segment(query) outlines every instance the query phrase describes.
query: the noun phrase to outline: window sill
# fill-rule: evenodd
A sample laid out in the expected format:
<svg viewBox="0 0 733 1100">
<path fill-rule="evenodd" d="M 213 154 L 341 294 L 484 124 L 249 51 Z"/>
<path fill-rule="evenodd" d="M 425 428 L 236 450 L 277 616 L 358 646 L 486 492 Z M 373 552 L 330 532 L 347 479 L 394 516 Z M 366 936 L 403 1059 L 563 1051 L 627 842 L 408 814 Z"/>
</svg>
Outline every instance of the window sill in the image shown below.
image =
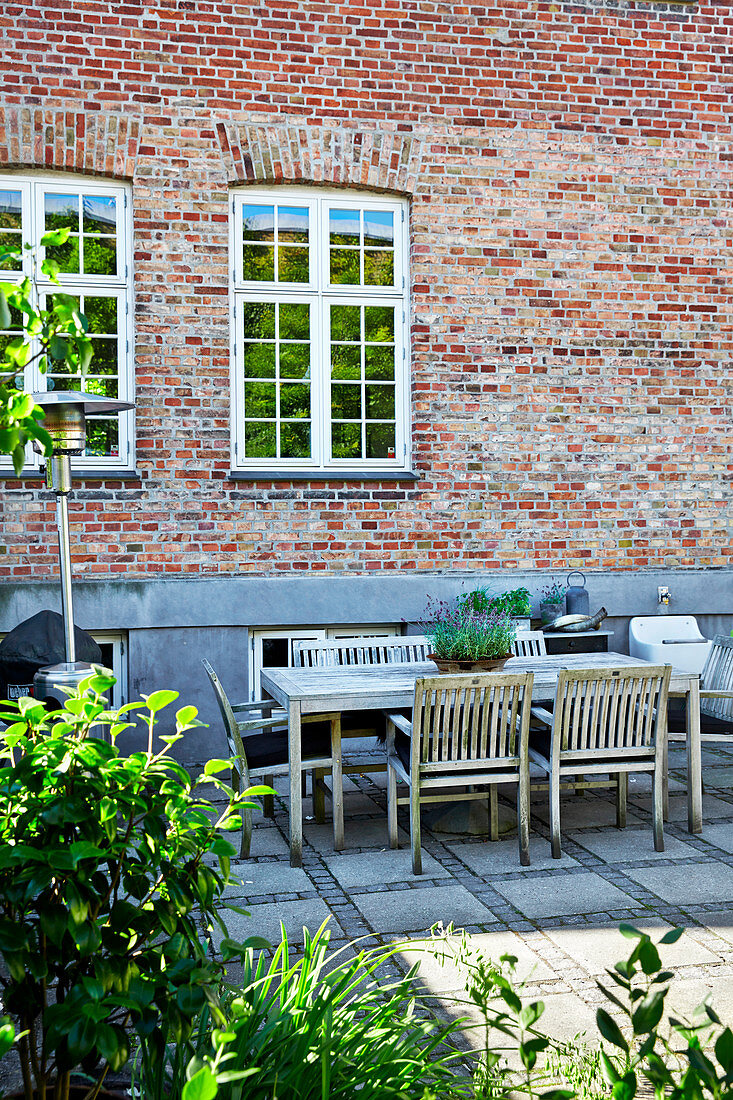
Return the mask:
<svg viewBox="0 0 733 1100">
<path fill-rule="evenodd" d="M 106 468 L 102 469 L 72 467 L 71 475 L 72 485 L 78 481 L 142 481 L 140 471 L 127 469 L 115 470 Z M 45 474 L 37 469 L 24 469 L 18 476 L 12 469 L 2 468 L 0 472 L 0 479 L 7 481 L 36 481 L 45 485 Z"/>
<path fill-rule="evenodd" d="M 413 471 L 389 469 L 383 470 L 339 470 L 335 469 L 315 470 L 292 470 L 288 471 L 267 469 L 257 470 L 231 470 L 226 478 L 233 481 L 316 481 L 320 482 L 325 481 L 402 481 L 415 482 L 420 479 L 420 475 Z"/>
</svg>

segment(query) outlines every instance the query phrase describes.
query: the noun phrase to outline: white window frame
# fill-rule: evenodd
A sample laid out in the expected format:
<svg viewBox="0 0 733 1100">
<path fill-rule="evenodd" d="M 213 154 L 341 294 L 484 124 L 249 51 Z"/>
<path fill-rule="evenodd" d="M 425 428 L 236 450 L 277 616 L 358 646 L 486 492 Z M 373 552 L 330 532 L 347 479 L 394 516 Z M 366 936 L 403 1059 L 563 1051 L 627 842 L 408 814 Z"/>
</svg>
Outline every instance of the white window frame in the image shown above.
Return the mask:
<svg viewBox="0 0 733 1100">
<path fill-rule="evenodd" d="M 113 708 L 117 708 L 128 702 L 128 659 L 127 654 L 128 644 L 127 635 L 123 632 L 111 630 L 92 630 L 87 631 L 98 644 L 112 644 L 112 666 L 110 670 L 114 675 L 117 682 L 112 688 L 110 701 Z"/>
<path fill-rule="evenodd" d="M 339 625 L 315 627 L 265 627 L 249 629 L 249 659 L 248 674 L 249 694 L 251 700 L 259 700 L 262 696 L 261 682 L 263 641 L 274 639 L 286 639 L 291 643 L 288 647 L 288 668 L 293 666 L 293 642 L 306 640 L 319 641 L 372 637 L 379 638 L 402 636 L 403 630 L 401 625 L 396 623 L 377 624 Z"/>
<path fill-rule="evenodd" d="M 239 188 L 231 194 L 230 238 L 231 274 L 230 290 L 231 432 L 231 465 L 233 471 L 310 471 L 327 474 L 348 471 L 404 471 L 410 469 L 410 426 L 409 281 L 408 276 L 409 234 L 407 201 L 344 189 L 275 186 L 265 189 Z M 243 309 L 237 307 L 248 301 L 289 302 L 309 302 L 311 306 L 311 458 L 278 458 L 246 457 L 244 431 Z M 374 305 L 393 305 L 395 309 L 395 453 L 393 458 L 330 458 L 331 419 L 328 309 L 331 304 Z M 309 209 L 309 283 L 270 283 L 241 280 L 243 239 L 243 206 L 251 204 L 301 206 Z M 394 214 L 394 250 L 395 280 L 393 288 L 329 282 L 328 208 L 332 207 L 389 210 Z"/>
<path fill-rule="evenodd" d="M 128 184 L 97 179 L 69 173 L 7 173 L 0 174 L 0 188 L 22 191 L 23 242 L 35 245 L 34 253 L 24 252 L 22 277 L 27 276 L 33 280 L 31 293 L 42 305 L 48 294 L 59 292 L 118 298 L 118 398 L 124 401 L 134 402 L 133 301 L 131 190 Z M 117 275 L 84 275 L 69 273 L 59 273 L 60 289 L 42 274 L 41 265 L 45 251 L 39 243 L 44 231 L 43 196 L 45 192 L 116 195 L 117 220 Z M 74 468 L 117 472 L 134 470 L 134 411 L 119 416 L 119 452 L 117 456 L 80 455 L 73 458 Z M 46 392 L 46 375 L 33 363 L 24 370 L 23 385 L 27 392 Z M 44 460 L 28 446 L 25 468 L 37 470 Z M 20 276 L 16 273 L 0 272 L 0 279 L 11 282 Z M 0 468 L 12 469 L 8 456 L 1 456 Z"/>
</svg>

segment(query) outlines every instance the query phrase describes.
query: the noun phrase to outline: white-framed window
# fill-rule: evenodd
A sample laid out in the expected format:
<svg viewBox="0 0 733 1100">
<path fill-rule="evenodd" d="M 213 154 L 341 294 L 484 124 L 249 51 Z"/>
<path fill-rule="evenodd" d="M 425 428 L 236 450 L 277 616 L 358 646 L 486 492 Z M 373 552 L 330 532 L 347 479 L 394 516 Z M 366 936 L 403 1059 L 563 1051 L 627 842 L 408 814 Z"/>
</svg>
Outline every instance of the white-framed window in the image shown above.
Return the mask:
<svg viewBox="0 0 733 1100">
<path fill-rule="evenodd" d="M 102 664 L 114 674 L 116 682 L 112 689 L 110 701 L 112 707 L 116 708 L 128 702 L 128 678 L 127 635 L 118 631 L 104 630 L 93 630 L 89 632 L 102 651 Z"/>
<path fill-rule="evenodd" d="M 311 641 L 374 637 L 399 637 L 403 632 L 400 624 L 342 625 L 307 628 L 288 627 L 276 628 L 255 628 L 250 630 L 249 661 L 249 673 L 248 680 L 251 700 L 261 699 L 261 670 L 268 667 L 293 667 L 293 642 L 298 641 Z"/>
<path fill-rule="evenodd" d="M 132 245 L 129 186 L 72 175 L 25 175 L 9 173 L 0 175 L 0 245 L 22 248 L 25 243 L 34 246 L 34 253 L 24 252 L 22 262 L 0 261 L 0 278 L 9 281 L 28 275 L 32 280 L 32 293 L 40 306 L 46 306 L 55 292 L 75 296 L 87 318 L 95 354 L 84 376 L 70 373 L 64 361 L 49 360 L 47 372 L 42 374 L 33 356 L 20 381 L 29 392 L 70 389 L 133 401 L 132 314 Z M 131 469 L 134 464 L 131 413 L 94 416 L 87 418 L 87 443 L 84 455 L 74 460 L 81 467 Z M 71 231 L 65 244 L 42 249 L 39 242 L 46 231 L 67 227 Z M 59 264 L 61 289 L 50 282 L 40 269 L 45 252 Z M 0 347 L 20 333 L 20 318 L 11 318 L 11 328 L 0 332 Z M 28 465 L 38 465 L 38 458 L 29 450 Z"/>
<path fill-rule="evenodd" d="M 264 190 L 244 189 L 233 193 L 231 203 L 232 315 L 232 465 L 234 469 L 329 471 L 356 469 L 403 470 L 409 467 L 408 229 L 407 202 L 344 190 L 275 187 Z"/>
</svg>

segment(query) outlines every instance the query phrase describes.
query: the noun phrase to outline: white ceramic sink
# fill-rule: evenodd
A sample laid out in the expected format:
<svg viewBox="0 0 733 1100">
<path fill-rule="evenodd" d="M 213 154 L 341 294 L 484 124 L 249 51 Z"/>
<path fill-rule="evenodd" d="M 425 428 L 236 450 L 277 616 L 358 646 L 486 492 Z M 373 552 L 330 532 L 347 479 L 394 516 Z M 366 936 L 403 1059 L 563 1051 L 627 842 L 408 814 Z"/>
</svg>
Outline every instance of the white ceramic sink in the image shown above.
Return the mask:
<svg viewBox="0 0 733 1100">
<path fill-rule="evenodd" d="M 704 638 L 699 629 L 695 617 L 690 615 L 664 615 L 632 618 L 629 625 L 629 654 L 656 664 L 671 664 L 682 671 L 700 673 L 705 663 L 712 642 Z"/>
</svg>

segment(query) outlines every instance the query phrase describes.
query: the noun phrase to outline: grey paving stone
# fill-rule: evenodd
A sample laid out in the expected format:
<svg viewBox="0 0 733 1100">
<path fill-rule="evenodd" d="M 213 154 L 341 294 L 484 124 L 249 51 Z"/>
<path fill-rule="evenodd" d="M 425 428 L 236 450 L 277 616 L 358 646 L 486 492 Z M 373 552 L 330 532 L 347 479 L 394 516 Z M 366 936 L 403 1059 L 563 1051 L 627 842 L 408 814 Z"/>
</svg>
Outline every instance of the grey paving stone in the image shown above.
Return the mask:
<svg viewBox="0 0 733 1100">
<path fill-rule="evenodd" d="M 314 885 L 303 869 L 291 867 L 286 859 L 263 863 L 241 862 L 233 866 L 233 876 L 238 881 L 229 885 L 229 890 L 235 890 L 238 896 L 246 897 L 260 895 L 295 894 L 313 890 Z"/>
<path fill-rule="evenodd" d="M 548 929 L 545 934 L 569 956 L 579 963 L 591 975 L 599 974 L 619 961 L 628 957 L 635 942 L 624 937 L 615 923 L 577 928 L 562 928 Z M 684 935 L 674 944 L 662 945 L 658 948 L 664 966 L 675 967 L 720 962 L 720 957 L 699 944 L 689 935 Z M 647 919 L 631 922 L 639 930 L 650 935 L 655 942 L 674 926 L 662 920 Z"/>
<path fill-rule="evenodd" d="M 665 835 L 665 851 L 660 853 L 655 851 L 651 826 L 641 828 L 611 829 L 605 830 L 601 833 L 581 832 L 574 835 L 569 834 L 569 838 L 574 840 L 583 847 L 608 863 L 620 863 L 637 860 L 651 860 L 683 858 L 699 858 L 700 854 L 698 850 L 669 835 Z"/>
<path fill-rule="evenodd" d="M 639 868 L 626 870 L 629 877 L 640 883 L 659 897 L 674 905 L 693 905 L 714 902 L 729 902 L 733 905 L 733 869 L 715 860 L 707 859 L 707 861 L 692 865 Z"/>
<path fill-rule="evenodd" d="M 419 966 L 419 977 L 426 989 L 432 993 L 448 990 L 467 990 L 469 969 L 457 960 L 461 941 L 456 935 L 429 939 L 416 938 L 403 941 L 404 945 L 399 952 L 399 958 L 406 967 Z M 551 968 L 536 955 L 517 934 L 509 931 L 467 934 L 467 946 L 472 955 L 498 962 L 503 954 L 513 955 L 517 960 L 515 974 L 517 981 L 546 981 L 555 977 Z"/>
<path fill-rule="evenodd" d="M 253 829 L 250 853 L 251 858 L 257 858 L 265 856 L 280 856 L 289 857 L 289 847 L 287 842 L 276 827 L 262 825 Z M 237 840 L 233 838 L 232 842 L 237 846 Z"/>
<path fill-rule="evenodd" d="M 686 978 L 682 977 L 672 981 L 666 1003 L 668 1012 L 692 1020 L 696 1009 L 707 997 L 724 1024 L 729 1024 L 733 1017 L 733 982 L 708 978 Z"/>
<path fill-rule="evenodd" d="M 451 923 L 458 928 L 469 925 L 494 923 L 494 916 L 467 890 L 458 884 L 444 887 L 428 887 L 399 891 L 354 895 L 353 901 L 374 930 L 389 933 L 399 933 L 419 930 L 424 932 L 440 921 L 446 927 Z"/>
<path fill-rule="evenodd" d="M 345 815 L 345 848 L 371 847 L 385 849 L 389 847 L 386 814 L 380 817 L 364 819 L 350 819 Z M 306 821 L 304 828 L 304 837 L 313 847 L 322 852 L 333 852 L 333 831 L 330 821 L 322 825 Z M 409 838 L 401 828 L 398 832 L 398 838 L 401 844 L 406 844 Z"/>
<path fill-rule="evenodd" d="M 733 767 L 717 767 L 707 768 L 704 776 L 707 787 L 719 787 L 721 788 L 733 786 Z"/>
<path fill-rule="evenodd" d="M 714 824 L 705 826 L 702 836 L 703 839 L 723 850 L 728 853 L 733 853 L 733 823 L 725 823 Z"/>
<path fill-rule="evenodd" d="M 237 940 L 243 940 L 250 936 L 261 936 L 274 945 L 279 944 L 281 937 L 280 922 L 283 922 L 290 943 L 298 944 L 303 942 L 303 926 L 307 927 L 311 933 L 315 933 L 325 919 L 330 916 L 330 911 L 321 899 L 291 901 L 286 904 L 266 903 L 249 906 L 249 916 L 232 913 L 224 915 L 231 937 Z M 341 937 L 342 933 L 336 921 L 332 918 L 330 922 L 333 937 Z"/>
<path fill-rule="evenodd" d="M 733 946 L 733 908 L 730 907 L 718 912 L 710 912 L 700 915 L 701 922 L 729 944 Z"/>
<path fill-rule="evenodd" d="M 703 797 L 703 820 L 708 821 L 718 818 L 733 818 L 733 805 L 706 793 Z M 670 804 L 669 821 L 686 825 L 688 818 L 686 795 L 670 795 Z M 637 800 L 640 808 L 651 814 L 651 799 L 644 798 Z"/>
<path fill-rule="evenodd" d="M 343 887 L 350 890 L 354 888 L 407 881 L 412 874 L 411 867 L 411 853 L 408 848 L 390 850 L 390 849 L 360 853 L 329 854 L 325 856 L 325 860 L 332 874 Z M 423 851 L 423 873 L 426 878 L 444 877 L 448 874 L 432 856 Z"/>
<path fill-rule="evenodd" d="M 561 798 L 560 820 L 561 832 L 564 833 L 583 828 L 609 825 L 615 827 L 616 817 L 615 803 L 609 801 L 568 794 Z M 547 824 L 549 820 L 549 810 L 546 796 L 540 801 L 537 795 L 532 798 L 532 814 Z M 640 820 L 630 804 L 627 815 L 630 826 Z"/>
<path fill-rule="evenodd" d="M 577 861 L 564 852 L 560 860 L 552 859 L 549 840 L 537 837 L 530 840 L 530 867 L 524 867 L 520 864 L 517 838 L 479 844 L 450 842 L 447 847 L 478 875 L 487 876 L 517 872 L 528 873 L 535 871 L 562 868 L 570 866 L 577 867 Z"/>
<path fill-rule="evenodd" d="M 638 905 L 633 898 L 591 871 L 543 878 L 533 877 L 522 880 L 495 884 L 495 889 L 505 897 L 524 914 L 534 919 L 572 914 L 593 914 L 606 913 L 611 910 L 631 908 Z"/>
</svg>

